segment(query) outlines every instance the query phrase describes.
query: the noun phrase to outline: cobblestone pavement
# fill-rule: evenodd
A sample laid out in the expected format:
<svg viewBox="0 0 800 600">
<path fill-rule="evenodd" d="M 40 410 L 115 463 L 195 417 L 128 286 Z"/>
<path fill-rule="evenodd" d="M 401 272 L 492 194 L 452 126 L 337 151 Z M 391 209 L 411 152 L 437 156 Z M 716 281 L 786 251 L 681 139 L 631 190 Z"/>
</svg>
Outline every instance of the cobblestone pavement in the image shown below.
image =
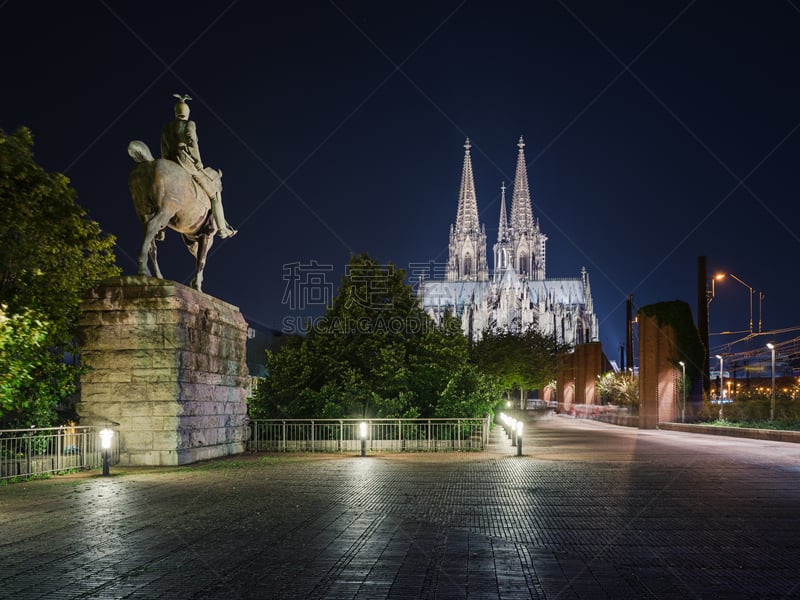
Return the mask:
<svg viewBox="0 0 800 600">
<path fill-rule="evenodd" d="M 0 487 L 0 598 L 17 598 L 800 598 L 800 445 L 663 431 L 645 431 L 558 417 L 527 426 L 521 458 L 496 428 L 490 452 L 479 454 L 346 456 L 299 456 L 247 455 L 179 468 L 145 469 L 112 468 L 112 477 L 81 474 Z"/>
</svg>

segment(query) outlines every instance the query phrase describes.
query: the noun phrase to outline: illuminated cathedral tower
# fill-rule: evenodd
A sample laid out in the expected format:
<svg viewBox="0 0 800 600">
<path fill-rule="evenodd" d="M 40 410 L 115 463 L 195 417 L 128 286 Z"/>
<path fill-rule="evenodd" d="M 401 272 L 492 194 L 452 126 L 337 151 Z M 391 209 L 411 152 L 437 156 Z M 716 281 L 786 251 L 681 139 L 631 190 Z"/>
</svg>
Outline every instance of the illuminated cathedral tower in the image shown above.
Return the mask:
<svg viewBox="0 0 800 600">
<path fill-rule="evenodd" d="M 546 235 L 541 232 L 538 222 L 534 219 L 522 137 L 520 136 L 512 197 L 510 218 L 506 209 L 506 186 L 502 184 L 498 236 L 494 248 L 494 272 L 490 282 L 486 256 L 486 230 L 479 220 L 469 141 L 466 142 L 456 221 L 450 230 L 449 257 L 444 280 L 420 280 L 418 295 L 424 311 L 440 325 L 447 313 L 460 319 L 462 330 L 472 340 L 478 339 L 487 331 L 523 331 L 532 328 L 563 343 L 572 345 L 598 341 L 599 331 L 597 316 L 594 309 L 588 272 L 582 268 L 579 277 L 546 277 Z"/>
<path fill-rule="evenodd" d="M 545 280 L 545 257 L 547 237 L 540 231 L 538 223 L 533 217 L 532 206 L 524 149 L 525 144 L 521 135 L 518 144 L 518 153 L 512 200 L 511 215 L 508 234 L 510 251 L 510 260 L 518 276 L 523 279 L 536 280 Z"/>
<path fill-rule="evenodd" d="M 450 230 L 449 255 L 446 277 L 447 281 L 487 281 L 489 277 L 488 266 L 486 258 L 486 240 L 485 227 L 480 223 L 470 153 L 471 145 L 467 137 L 464 147 L 465 153 L 457 211 L 456 221 Z"/>
<path fill-rule="evenodd" d="M 511 249 L 511 243 L 509 237 L 509 229 L 506 206 L 505 190 L 506 190 L 504 181 L 501 186 L 501 193 L 500 214 L 498 230 L 498 239 L 494 246 L 494 270 L 493 277 L 495 281 L 500 280 L 513 263 Z"/>
</svg>

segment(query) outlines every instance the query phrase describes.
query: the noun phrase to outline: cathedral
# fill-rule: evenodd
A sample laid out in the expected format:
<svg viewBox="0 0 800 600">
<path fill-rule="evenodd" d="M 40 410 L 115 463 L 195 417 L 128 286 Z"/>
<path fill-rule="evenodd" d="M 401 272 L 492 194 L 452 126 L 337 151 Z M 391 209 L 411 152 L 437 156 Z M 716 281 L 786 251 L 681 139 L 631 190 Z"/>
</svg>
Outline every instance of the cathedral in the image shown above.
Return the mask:
<svg viewBox="0 0 800 600">
<path fill-rule="evenodd" d="M 449 256 L 444 280 L 424 280 L 419 283 L 418 294 L 424 310 L 439 324 L 447 312 L 460 318 L 463 331 L 472 340 L 479 340 L 485 330 L 523 331 L 532 326 L 544 334 L 570 345 L 599 341 L 598 319 L 594 312 L 588 273 L 583 267 L 578 278 L 547 278 L 546 273 L 546 237 L 533 215 L 523 141 L 520 137 L 511 202 L 510 218 L 507 212 L 505 183 L 501 188 L 501 200 L 497 241 L 493 247 L 493 272 L 489 270 L 485 226 L 480 221 L 474 182 L 469 139 L 465 143 L 465 154 L 455 223 L 450 227 Z"/>
</svg>

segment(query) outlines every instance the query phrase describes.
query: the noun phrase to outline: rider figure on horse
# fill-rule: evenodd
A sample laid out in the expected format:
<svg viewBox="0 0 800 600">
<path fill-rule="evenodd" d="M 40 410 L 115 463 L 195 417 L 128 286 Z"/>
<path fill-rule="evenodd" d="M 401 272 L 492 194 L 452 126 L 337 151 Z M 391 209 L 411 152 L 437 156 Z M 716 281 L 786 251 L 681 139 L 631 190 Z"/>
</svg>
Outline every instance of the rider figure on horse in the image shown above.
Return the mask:
<svg viewBox="0 0 800 600">
<path fill-rule="evenodd" d="M 203 164 L 200 156 L 195 122 L 189 119 L 190 110 L 187 101 L 192 99 L 186 95 L 173 94 L 179 100 L 175 107 L 175 119 L 165 124 L 161 133 L 161 153 L 163 158 L 179 163 L 193 178 L 209 197 L 213 216 L 218 229 L 218 235 L 224 239 L 234 235 L 238 232 L 230 226 L 225 219 L 220 192 L 213 189 L 210 183 L 211 176 L 203 168 Z"/>
</svg>

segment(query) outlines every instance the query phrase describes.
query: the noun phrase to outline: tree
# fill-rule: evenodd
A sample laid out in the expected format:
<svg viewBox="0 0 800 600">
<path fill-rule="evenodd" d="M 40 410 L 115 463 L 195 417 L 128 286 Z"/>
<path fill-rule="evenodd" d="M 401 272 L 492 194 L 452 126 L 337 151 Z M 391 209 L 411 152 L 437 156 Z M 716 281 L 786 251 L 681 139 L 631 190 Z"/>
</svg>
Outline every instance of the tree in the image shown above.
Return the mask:
<svg viewBox="0 0 800 600">
<path fill-rule="evenodd" d="M 500 397 L 502 390 L 500 383 L 494 378 L 485 376 L 474 364 L 468 364 L 457 372 L 449 380 L 436 408 L 436 416 L 445 418 L 470 417 L 482 416 L 490 413 Z"/>
<path fill-rule="evenodd" d="M 76 203 L 77 194 L 63 174 L 47 172 L 33 160 L 33 136 L 28 129 L 22 128 L 8 136 L 0 129 L 0 303 L 7 319 L 0 366 L 3 379 L 0 422 L 18 425 L 49 425 L 56 419 L 55 408 L 66 400 L 75 389 L 78 366 L 65 362 L 64 358 L 77 352 L 74 337 L 81 299 L 88 288 L 100 280 L 119 274 L 113 253 L 114 237 L 102 233 L 98 224 L 86 216 L 85 210 Z M 8 337 L 12 333 L 17 342 L 12 343 Z M 24 364 L 25 369 L 12 368 Z"/>
<path fill-rule="evenodd" d="M 70 381 L 68 376 L 69 366 L 62 361 L 55 361 L 47 350 L 48 329 L 46 323 L 34 317 L 30 310 L 18 315 L 7 316 L 0 306 L 0 414 L 25 414 L 34 422 L 49 422 L 52 405 L 59 401 L 61 394 L 72 392 L 70 385 L 60 388 L 51 384 L 58 382 L 65 383 Z"/>
<path fill-rule="evenodd" d="M 530 327 L 523 332 L 512 332 L 505 330 L 484 332 L 481 340 L 474 345 L 472 355 L 476 363 L 484 373 L 497 377 L 505 389 L 519 391 L 520 402 L 524 401 L 526 390 L 543 389 L 556 377 L 556 355 L 568 351 L 571 346 L 556 341 L 552 336 L 543 335 L 536 327 Z"/>
<path fill-rule="evenodd" d="M 380 264 L 363 253 L 352 257 L 332 305 L 310 330 L 308 336 L 267 355 L 267 375 L 251 405 L 251 415 L 255 417 L 408 417 L 435 416 L 443 391 L 469 367 L 467 342 L 456 319 L 446 318 L 443 326 L 437 327 L 421 308 L 410 286 L 406 284 L 404 271 L 389 264 Z M 484 386 L 483 375 L 462 382 L 461 387 Z M 495 399 L 480 408 L 479 416 L 485 416 Z"/>
</svg>

